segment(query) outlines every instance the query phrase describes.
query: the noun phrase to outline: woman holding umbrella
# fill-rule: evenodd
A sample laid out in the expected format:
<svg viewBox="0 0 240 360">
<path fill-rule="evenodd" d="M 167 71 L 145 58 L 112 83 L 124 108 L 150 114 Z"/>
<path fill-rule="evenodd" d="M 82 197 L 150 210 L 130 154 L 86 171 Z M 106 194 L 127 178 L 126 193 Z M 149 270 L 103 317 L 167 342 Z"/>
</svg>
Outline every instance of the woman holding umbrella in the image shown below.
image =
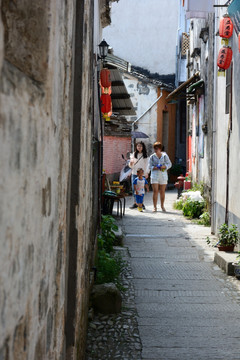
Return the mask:
<svg viewBox="0 0 240 360">
<path fill-rule="evenodd" d="M 137 170 L 141 167 L 144 171 L 144 176 L 147 180 L 149 172 L 149 167 L 148 162 L 149 164 L 149 158 L 148 158 L 145 144 L 143 142 L 139 142 L 136 144 L 136 148 L 134 153 L 130 155 L 130 161 L 129 166 L 131 167 L 132 171 L 132 185 L 137 176 Z M 132 209 L 137 208 L 136 198 L 134 194 L 134 203 L 130 208 Z M 145 209 L 144 203 L 143 205 L 143 209 Z M 133 188 L 133 195 L 134 193 L 134 186 Z"/>
</svg>

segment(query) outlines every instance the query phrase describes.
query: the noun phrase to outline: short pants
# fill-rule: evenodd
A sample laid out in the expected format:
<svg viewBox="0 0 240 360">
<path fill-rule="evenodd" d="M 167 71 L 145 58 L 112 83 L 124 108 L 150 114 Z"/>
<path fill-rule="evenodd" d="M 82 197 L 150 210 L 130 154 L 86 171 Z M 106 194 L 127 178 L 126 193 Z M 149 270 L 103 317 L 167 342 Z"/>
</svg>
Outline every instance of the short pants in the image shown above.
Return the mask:
<svg viewBox="0 0 240 360">
<path fill-rule="evenodd" d="M 143 202 L 144 195 L 136 195 L 136 203 L 138 204 L 142 204 Z"/>
<path fill-rule="evenodd" d="M 164 185 L 168 183 L 168 175 L 167 170 L 163 171 L 157 170 L 152 170 L 151 173 L 151 184 L 157 184 Z"/>
</svg>

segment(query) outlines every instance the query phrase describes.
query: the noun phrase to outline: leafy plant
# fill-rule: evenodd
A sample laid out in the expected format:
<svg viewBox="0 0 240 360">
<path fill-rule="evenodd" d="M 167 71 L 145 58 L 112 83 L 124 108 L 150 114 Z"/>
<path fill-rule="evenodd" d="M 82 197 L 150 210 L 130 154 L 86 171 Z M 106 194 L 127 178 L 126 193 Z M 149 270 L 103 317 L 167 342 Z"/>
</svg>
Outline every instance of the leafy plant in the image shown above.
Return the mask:
<svg viewBox="0 0 240 360">
<path fill-rule="evenodd" d="M 198 223 L 205 226 L 210 226 L 211 222 L 210 220 L 210 216 L 209 212 L 206 211 L 202 213 L 199 218 Z"/>
<path fill-rule="evenodd" d="M 102 220 L 100 224 L 101 230 L 101 234 L 98 235 L 98 249 L 96 265 L 97 267 L 97 276 L 96 283 L 99 284 L 112 282 L 116 284 L 119 289 L 124 290 L 120 283 L 120 275 L 125 263 L 119 253 L 115 253 L 113 249 L 113 245 L 116 238 L 114 231 L 118 230 L 115 219 L 110 215 L 103 215 Z"/>
<path fill-rule="evenodd" d="M 110 215 L 102 215 L 102 221 L 100 225 L 102 231 L 100 232 L 102 233 L 98 235 L 98 249 L 100 250 L 104 249 L 108 253 L 112 251 L 113 249 L 113 244 L 116 237 L 115 233 L 113 232 L 118 230 L 118 226 L 117 226 L 114 218 Z"/>
<path fill-rule="evenodd" d="M 206 241 L 209 246 L 210 244 L 211 246 L 211 241 L 208 235 L 206 238 Z"/>
<path fill-rule="evenodd" d="M 231 245 L 235 245 L 238 242 L 239 238 L 239 232 L 237 227 L 235 224 L 231 224 L 231 226 L 229 226 L 225 223 L 219 227 L 218 239 L 219 237 L 218 245 L 225 246 Z"/>
<path fill-rule="evenodd" d="M 99 250 L 98 252 L 97 265 L 97 278 L 96 283 L 99 284 L 112 282 L 116 284 L 118 288 L 119 287 L 121 286 L 120 281 L 120 274 L 125 264 L 120 254 L 118 253 L 110 254 L 108 253 L 104 250 Z"/>
<path fill-rule="evenodd" d="M 233 264 L 235 264 L 239 266 L 240 266 L 240 251 L 238 251 L 238 254 L 236 258 L 237 261 Z"/>
<path fill-rule="evenodd" d="M 196 201 L 189 199 L 187 199 L 184 203 L 182 210 L 183 210 L 183 215 L 190 218 L 199 218 L 199 217 L 203 212 L 203 210 L 205 206 L 205 202 L 203 201 Z"/>
<path fill-rule="evenodd" d="M 194 183 L 192 184 L 192 188 L 189 190 L 187 191 L 200 191 L 200 192 L 203 197 L 204 193 L 204 183 L 202 182 L 198 183 Z"/>
<path fill-rule="evenodd" d="M 182 210 L 184 203 L 182 198 L 181 198 L 177 200 L 176 200 L 174 204 L 174 208 L 178 210 Z"/>
</svg>

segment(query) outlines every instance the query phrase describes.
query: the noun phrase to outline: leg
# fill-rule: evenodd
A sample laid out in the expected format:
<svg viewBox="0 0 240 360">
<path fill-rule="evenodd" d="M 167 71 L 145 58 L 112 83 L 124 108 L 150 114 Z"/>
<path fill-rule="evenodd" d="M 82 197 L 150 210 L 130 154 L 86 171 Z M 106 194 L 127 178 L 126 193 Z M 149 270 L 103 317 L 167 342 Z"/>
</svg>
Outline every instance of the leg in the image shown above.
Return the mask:
<svg viewBox="0 0 240 360">
<path fill-rule="evenodd" d="M 132 209 L 137 207 L 136 198 L 135 194 L 134 193 L 134 187 L 133 183 L 137 176 L 138 175 L 134 175 L 132 174 L 131 178 L 132 182 L 132 186 L 133 198 L 134 201 L 132 206 L 129 207 Z"/>
<path fill-rule="evenodd" d="M 138 211 L 142 211 L 142 200 L 143 200 L 142 196 L 138 195 L 136 195 L 136 202 L 138 207 Z"/>
<path fill-rule="evenodd" d="M 158 194 L 159 188 L 159 184 L 152 184 L 153 194 L 153 207 L 154 207 L 153 211 L 156 211 L 157 209 L 157 204 Z"/>
<path fill-rule="evenodd" d="M 166 184 L 162 185 L 160 185 L 160 197 L 161 207 L 163 211 L 166 211 L 164 205 L 165 198 L 165 194 Z"/>
<path fill-rule="evenodd" d="M 140 196 L 139 197 L 138 204 L 138 208 L 140 209 L 141 212 L 143 209 L 143 201 L 144 195 Z"/>
</svg>

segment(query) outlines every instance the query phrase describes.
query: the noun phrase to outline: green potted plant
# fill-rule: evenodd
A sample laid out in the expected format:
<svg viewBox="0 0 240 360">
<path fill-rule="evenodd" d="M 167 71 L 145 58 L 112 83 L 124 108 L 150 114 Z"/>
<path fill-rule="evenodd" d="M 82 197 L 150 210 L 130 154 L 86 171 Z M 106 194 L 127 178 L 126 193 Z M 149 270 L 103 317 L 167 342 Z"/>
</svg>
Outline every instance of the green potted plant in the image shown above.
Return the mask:
<svg viewBox="0 0 240 360">
<path fill-rule="evenodd" d="M 220 226 L 218 236 L 219 242 L 218 240 L 217 246 L 220 252 L 221 251 L 233 251 L 234 249 L 234 247 L 237 243 L 239 239 L 239 232 L 237 227 L 235 224 L 231 224 L 231 226 L 226 225 L 225 223 Z"/>
<path fill-rule="evenodd" d="M 232 263 L 233 267 L 234 267 L 234 271 L 236 278 L 240 280 L 240 252 L 239 250 L 236 260 L 236 262 Z"/>
</svg>

